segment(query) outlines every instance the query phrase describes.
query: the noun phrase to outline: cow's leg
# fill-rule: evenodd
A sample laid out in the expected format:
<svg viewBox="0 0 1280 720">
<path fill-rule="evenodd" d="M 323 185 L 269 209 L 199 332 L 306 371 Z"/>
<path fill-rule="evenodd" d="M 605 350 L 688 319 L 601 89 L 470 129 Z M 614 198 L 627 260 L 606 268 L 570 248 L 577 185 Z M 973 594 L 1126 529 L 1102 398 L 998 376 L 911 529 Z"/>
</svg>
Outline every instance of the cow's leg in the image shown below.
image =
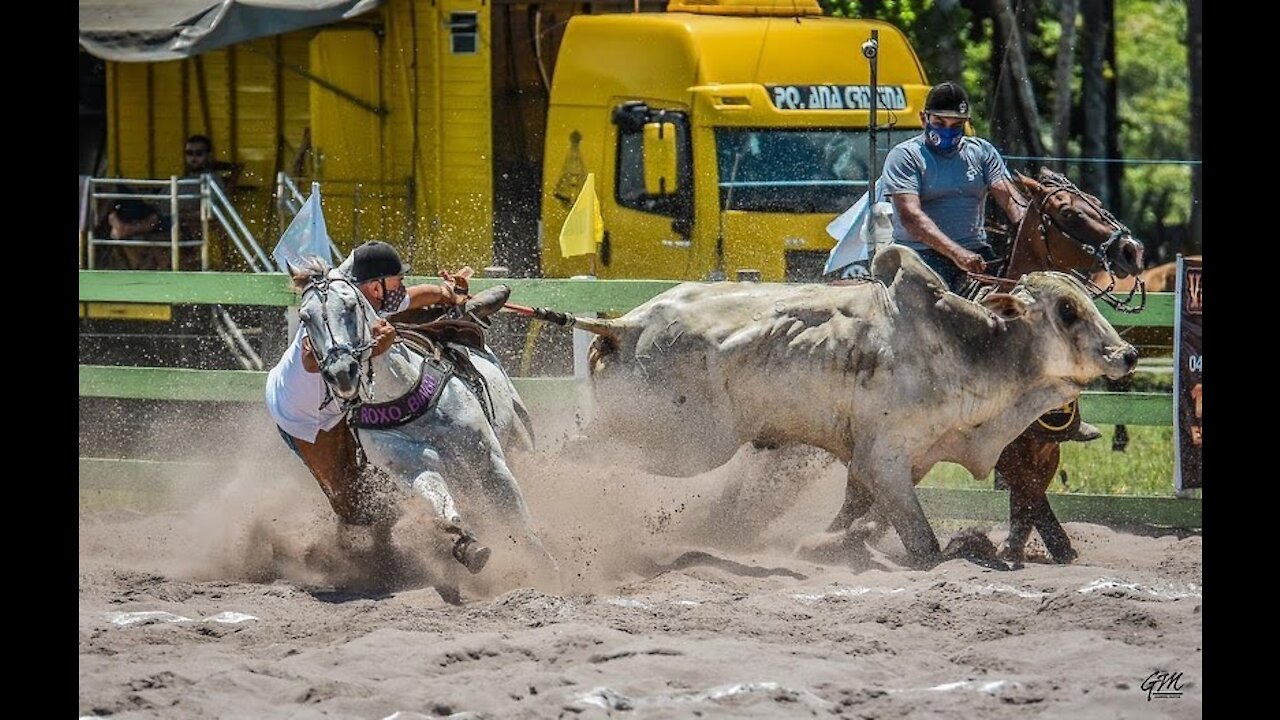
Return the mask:
<svg viewBox="0 0 1280 720">
<path fill-rule="evenodd" d="M 902 466 L 901 462 L 873 456 L 867 464 L 857 463 L 859 472 L 870 479 L 869 485 L 879 506 L 883 508 L 888 519 L 897 531 L 904 546 L 913 559 L 920 563 L 933 563 L 940 557 L 941 548 L 915 492 L 915 483 L 919 478 L 913 476 L 910 469 Z M 896 460 L 900 457 L 895 451 L 891 457 Z M 851 477 L 853 467 L 856 463 L 851 463 Z"/>
<path fill-rule="evenodd" d="M 717 542 L 723 547 L 744 547 L 757 540 L 767 526 L 793 507 L 800 494 L 808 487 L 815 470 L 825 467 L 832 459 L 826 451 L 804 445 L 790 445 L 774 449 L 742 448 L 742 471 L 730 474 L 718 497 L 708 509 L 708 520 L 716 529 Z"/>
<path fill-rule="evenodd" d="M 837 532 L 847 530 L 853 522 L 867 513 L 872 505 L 874 497 L 872 491 L 857 475 L 854 470 L 854 465 L 850 464 L 847 475 L 846 490 L 844 501 L 841 508 L 826 531 L 831 532 Z"/>
</svg>

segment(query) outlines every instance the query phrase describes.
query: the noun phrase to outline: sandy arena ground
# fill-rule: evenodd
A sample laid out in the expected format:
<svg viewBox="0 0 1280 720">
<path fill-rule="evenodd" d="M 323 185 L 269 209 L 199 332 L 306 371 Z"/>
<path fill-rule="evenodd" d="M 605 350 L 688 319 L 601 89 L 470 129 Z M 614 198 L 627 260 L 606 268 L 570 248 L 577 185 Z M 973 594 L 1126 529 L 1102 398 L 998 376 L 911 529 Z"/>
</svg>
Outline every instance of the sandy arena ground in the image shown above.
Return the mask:
<svg viewBox="0 0 1280 720">
<path fill-rule="evenodd" d="M 167 510 L 144 511 L 82 491 L 79 527 L 79 715 L 121 718 L 656 718 L 1156 718 L 1202 717 L 1202 538 L 1198 535 L 1129 532 L 1074 522 L 1065 526 L 1081 556 L 1072 566 L 1056 566 L 1039 559 L 1008 572 L 961 559 L 914 570 L 893 533 L 835 544 L 820 533 L 840 506 L 843 469 L 822 456 L 783 456 L 784 477 L 768 482 L 765 453 L 745 449 L 727 466 L 695 478 L 678 479 L 639 474 L 612 456 L 546 450 L 513 459 L 544 545 L 559 562 L 559 573 L 532 569 L 495 529 L 482 536 L 495 550 L 488 568 L 472 577 L 446 557 L 411 512 L 396 528 L 394 557 L 370 558 L 366 538 L 338 534 L 317 486 L 266 427 L 232 423 L 243 436 L 228 472 L 171 478 Z M 726 487 L 746 481 L 755 489 L 735 511 L 718 504 Z M 463 602 L 449 605 L 434 585 L 456 586 Z M 943 544 L 960 527 L 934 521 Z M 1157 672 L 1175 673 L 1174 682 L 1152 687 Z M 999 543 L 1003 528 L 981 528 Z"/>
</svg>

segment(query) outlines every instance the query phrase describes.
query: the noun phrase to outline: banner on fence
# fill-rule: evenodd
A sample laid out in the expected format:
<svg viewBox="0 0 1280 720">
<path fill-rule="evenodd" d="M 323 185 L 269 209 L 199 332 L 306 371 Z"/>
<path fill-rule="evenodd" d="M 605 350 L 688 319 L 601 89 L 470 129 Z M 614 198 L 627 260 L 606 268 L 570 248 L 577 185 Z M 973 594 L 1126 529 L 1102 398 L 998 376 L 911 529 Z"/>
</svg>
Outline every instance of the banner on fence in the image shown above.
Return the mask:
<svg viewBox="0 0 1280 720">
<path fill-rule="evenodd" d="M 1182 490 L 1202 487 L 1202 386 L 1201 382 L 1202 360 L 1202 313 L 1201 258 L 1184 258 L 1180 254 L 1177 259 L 1175 322 L 1174 422 L 1175 432 L 1175 489 Z"/>
</svg>

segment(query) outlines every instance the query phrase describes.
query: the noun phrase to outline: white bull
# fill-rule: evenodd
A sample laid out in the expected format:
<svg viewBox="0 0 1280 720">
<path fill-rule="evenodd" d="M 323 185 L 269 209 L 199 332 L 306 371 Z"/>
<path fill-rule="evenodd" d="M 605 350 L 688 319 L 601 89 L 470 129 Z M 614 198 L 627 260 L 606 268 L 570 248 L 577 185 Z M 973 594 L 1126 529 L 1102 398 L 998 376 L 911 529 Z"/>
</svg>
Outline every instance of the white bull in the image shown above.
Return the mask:
<svg viewBox="0 0 1280 720">
<path fill-rule="evenodd" d="M 1059 272 L 1026 274 L 1014 289 L 974 303 L 946 291 L 940 279 L 910 250 L 893 245 L 877 254 L 871 270 L 875 281 L 854 285 L 723 283 L 686 283 L 670 289 L 616 320 L 577 319 L 574 326 L 599 334 L 590 349 L 596 416 L 587 435 L 608 436 L 638 446 L 648 471 L 686 477 L 724 464 L 746 441 L 775 447 L 798 443 L 826 449 L 848 465 L 848 489 L 841 515 L 852 521 L 880 501 L 908 551 L 922 559 L 936 557 L 940 547 L 915 494 L 914 485 L 939 461 L 955 462 L 981 478 L 992 470 L 1002 450 L 1038 416 L 1077 397 L 1084 385 L 1101 376 L 1120 378 L 1134 371 L 1138 352 L 1103 318 L 1080 283 Z"/>
</svg>

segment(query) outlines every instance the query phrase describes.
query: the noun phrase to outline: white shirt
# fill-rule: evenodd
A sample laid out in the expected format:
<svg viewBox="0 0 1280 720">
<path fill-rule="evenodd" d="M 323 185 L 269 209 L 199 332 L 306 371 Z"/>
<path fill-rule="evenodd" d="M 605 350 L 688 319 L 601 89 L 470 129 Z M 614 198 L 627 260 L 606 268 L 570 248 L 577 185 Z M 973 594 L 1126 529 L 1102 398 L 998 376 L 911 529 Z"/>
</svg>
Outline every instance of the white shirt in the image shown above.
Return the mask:
<svg viewBox="0 0 1280 720">
<path fill-rule="evenodd" d="M 305 327 L 300 324 L 294 340 L 278 362 L 268 373 L 265 391 L 267 409 L 278 426 L 290 435 L 313 444 L 320 431 L 332 430 L 344 416 L 340 402 L 335 399 L 321 411 L 320 406 L 325 397 L 325 384 L 320 374 L 307 372 L 303 365 L 303 340 L 306 334 Z M 394 311 L 378 313 L 382 317 L 408 309 L 410 299 L 406 296 Z"/>
</svg>

